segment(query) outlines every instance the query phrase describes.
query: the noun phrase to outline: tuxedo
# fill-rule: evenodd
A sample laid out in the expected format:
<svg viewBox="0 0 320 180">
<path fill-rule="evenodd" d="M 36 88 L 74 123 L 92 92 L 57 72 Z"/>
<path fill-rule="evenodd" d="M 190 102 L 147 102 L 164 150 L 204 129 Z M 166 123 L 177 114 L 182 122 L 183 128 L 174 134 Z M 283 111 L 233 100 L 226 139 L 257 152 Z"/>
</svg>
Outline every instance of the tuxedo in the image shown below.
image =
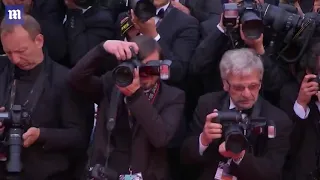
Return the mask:
<svg viewBox="0 0 320 180">
<path fill-rule="evenodd" d="M 318 127 L 320 123 L 317 123 L 320 118 L 319 108 L 317 106 L 315 100 L 312 99 L 308 106 L 310 110 L 307 119 L 301 119 L 294 111 L 294 104 L 298 96 L 299 91 L 300 87 L 297 82 L 290 82 L 285 85 L 281 91 L 280 107 L 286 112 L 293 121 L 295 125 L 291 135 L 291 146 L 284 169 L 285 174 L 286 172 L 285 180 L 308 180 L 308 176 L 310 172 L 316 169 L 316 151 L 320 148 L 319 144 L 320 136 Z"/>
<path fill-rule="evenodd" d="M 160 45 L 164 59 L 172 60 L 172 63 L 170 67 L 170 78 L 168 82 L 171 85 L 181 88 L 186 88 L 186 79 L 188 71 L 189 61 L 193 53 L 199 42 L 199 24 L 197 20 L 193 17 L 173 7 L 169 4 L 162 7 L 157 10 L 158 13 L 163 7 L 164 11 L 164 18 L 159 20 L 159 17 L 155 17 L 157 25 L 157 31 L 160 36 L 160 40 L 156 39 Z M 118 19 L 119 23 L 124 16 L 124 14 L 121 14 Z M 118 37 L 123 40 L 125 37 Z M 117 24 L 120 25 L 120 23 Z"/>
<path fill-rule="evenodd" d="M 199 42 L 199 26 L 198 22 L 194 17 L 190 16 L 175 8 L 170 5 L 166 11 L 164 17 L 161 21 L 157 28 L 158 33 L 159 33 L 161 38 L 158 42 L 160 45 L 165 59 L 169 59 L 172 60 L 171 71 L 170 84 L 180 87 L 184 86 L 185 81 L 188 71 L 189 61 L 193 53 Z"/>
<path fill-rule="evenodd" d="M 268 139 L 266 135 L 262 134 L 259 135 L 253 134 L 248 138 L 252 148 L 252 152 L 247 150 L 243 158 L 239 164 L 237 164 L 233 161 L 231 162 L 230 167 L 231 174 L 241 180 L 281 180 L 281 171 L 287 151 L 289 148 L 289 134 L 291 130 L 291 123 L 287 115 L 282 111 L 260 97 L 259 98 L 254 107 L 259 106 L 260 111 L 258 115 L 274 122 L 278 135 L 273 139 Z M 226 159 L 221 156 L 218 151 L 218 147 L 223 140 L 217 140 L 212 142 L 200 156 L 199 137 L 203 130 L 207 115 L 213 112 L 213 109 L 222 110 L 226 101 L 230 101 L 230 97 L 224 92 L 214 92 L 201 96 L 194 114 L 194 119 L 190 126 L 190 136 L 185 141 L 182 148 L 182 158 L 183 162 L 199 168 L 199 177 L 193 179 L 206 180 L 211 180 L 214 178 L 218 165 L 220 161 L 225 161 Z"/>
</svg>

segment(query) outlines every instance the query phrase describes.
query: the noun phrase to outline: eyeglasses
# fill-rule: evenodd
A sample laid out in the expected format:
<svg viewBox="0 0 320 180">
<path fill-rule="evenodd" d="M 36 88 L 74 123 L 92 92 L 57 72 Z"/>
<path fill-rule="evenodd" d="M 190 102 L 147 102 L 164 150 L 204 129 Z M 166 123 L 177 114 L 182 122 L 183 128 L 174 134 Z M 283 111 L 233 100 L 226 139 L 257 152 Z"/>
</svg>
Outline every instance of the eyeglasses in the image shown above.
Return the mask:
<svg viewBox="0 0 320 180">
<path fill-rule="evenodd" d="M 261 86 L 261 82 L 259 83 L 254 83 L 250 84 L 247 86 L 242 85 L 238 85 L 230 84 L 226 79 L 227 84 L 228 82 L 229 87 L 235 91 L 239 92 L 243 92 L 246 88 L 250 91 L 255 91 L 259 90 Z"/>
</svg>

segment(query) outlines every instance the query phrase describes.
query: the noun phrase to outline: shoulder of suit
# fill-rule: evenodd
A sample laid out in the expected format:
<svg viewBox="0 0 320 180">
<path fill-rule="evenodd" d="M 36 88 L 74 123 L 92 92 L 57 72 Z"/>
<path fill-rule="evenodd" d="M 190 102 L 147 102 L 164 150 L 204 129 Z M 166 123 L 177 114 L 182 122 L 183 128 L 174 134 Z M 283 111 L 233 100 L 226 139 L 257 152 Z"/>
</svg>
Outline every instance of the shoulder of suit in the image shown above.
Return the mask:
<svg viewBox="0 0 320 180">
<path fill-rule="evenodd" d="M 220 92 L 212 92 L 205 94 L 201 96 L 200 97 L 198 101 L 198 104 L 202 104 L 203 103 L 208 104 L 206 103 L 215 104 L 221 103 L 220 102 L 223 98 L 224 97 L 226 96 L 226 92 L 222 91 L 218 91 Z"/>
<path fill-rule="evenodd" d="M 288 123 L 292 123 L 291 122 L 288 116 L 284 111 L 277 107 L 273 105 L 269 102 L 268 101 L 263 99 L 262 103 L 262 112 L 264 112 L 263 114 L 267 116 L 266 118 L 275 121 L 279 121 L 283 122 L 288 121 Z"/>
<path fill-rule="evenodd" d="M 185 19 L 184 20 L 179 22 L 183 22 L 188 24 L 190 23 L 194 23 L 198 24 L 199 23 L 197 19 L 191 15 L 189 15 L 176 8 L 173 8 L 177 14 L 177 18 Z"/>
<path fill-rule="evenodd" d="M 173 86 L 168 85 L 163 82 L 161 82 L 162 89 L 161 87 L 161 89 L 162 93 L 170 96 L 170 98 L 173 98 L 179 96 L 183 94 L 185 97 L 185 92 L 182 90 Z"/>
</svg>

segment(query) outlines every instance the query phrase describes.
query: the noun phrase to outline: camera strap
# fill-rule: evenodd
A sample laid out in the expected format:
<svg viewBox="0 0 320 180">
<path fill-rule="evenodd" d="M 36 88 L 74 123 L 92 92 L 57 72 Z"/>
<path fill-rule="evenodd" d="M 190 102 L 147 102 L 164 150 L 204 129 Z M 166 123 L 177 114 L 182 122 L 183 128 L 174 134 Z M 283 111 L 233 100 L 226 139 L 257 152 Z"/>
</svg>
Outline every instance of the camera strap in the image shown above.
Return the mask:
<svg viewBox="0 0 320 180">
<path fill-rule="evenodd" d="M 105 170 L 108 169 L 108 163 L 111 151 L 111 135 L 114 128 L 116 124 L 117 114 L 118 110 L 118 106 L 121 98 L 122 97 L 120 92 L 117 87 L 114 87 L 111 94 L 111 98 L 108 113 L 108 118 L 106 124 L 107 135 L 106 154 L 105 166 Z"/>
<path fill-rule="evenodd" d="M 33 86 L 30 91 L 29 90 L 28 96 L 24 103 L 22 105 L 23 109 L 24 109 L 22 116 L 27 119 L 27 124 L 33 123 L 30 121 L 31 117 L 32 113 L 33 113 L 36 106 L 44 89 L 44 82 L 48 75 L 45 71 L 45 69 L 43 66 L 42 69 L 37 78 Z M 12 107 L 15 103 L 16 98 L 17 82 L 19 80 L 15 79 L 14 79 L 11 86 L 10 95 L 10 99 L 9 104 L 10 110 Z"/>
</svg>

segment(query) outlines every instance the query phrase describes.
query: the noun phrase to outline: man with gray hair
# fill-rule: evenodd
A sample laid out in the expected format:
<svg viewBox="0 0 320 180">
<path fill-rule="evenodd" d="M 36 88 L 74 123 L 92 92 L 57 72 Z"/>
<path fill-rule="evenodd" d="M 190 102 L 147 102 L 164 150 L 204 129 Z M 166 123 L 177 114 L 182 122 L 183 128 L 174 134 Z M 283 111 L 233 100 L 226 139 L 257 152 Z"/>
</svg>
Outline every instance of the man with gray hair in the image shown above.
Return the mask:
<svg viewBox="0 0 320 180">
<path fill-rule="evenodd" d="M 260 58 L 255 52 L 250 49 L 238 49 L 228 51 L 224 54 L 220 63 L 220 72 L 223 83 L 223 88 L 225 92 L 215 92 L 204 95 L 199 99 L 197 107 L 194 113 L 194 118 L 191 127 L 191 133 L 184 143 L 182 150 L 182 157 L 185 163 L 193 164 L 204 168 L 198 180 L 218 180 L 226 178 L 228 179 L 249 180 L 277 180 L 281 179 L 281 172 L 284 161 L 289 145 L 289 136 L 291 129 L 291 122 L 285 113 L 268 102 L 259 96 L 264 69 L 263 64 Z M 243 131 L 247 146 L 243 149 L 239 150 L 239 153 L 231 152 L 226 144 L 226 127 L 219 123 L 223 112 L 237 111 L 241 116 L 246 115 L 249 119 L 257 117 L 262 117 L 268 120 L 272 120 L 277 130 L 276 138 L 268 139 L 268 133 L 261 133 L 261 131 L 244 134 L 245 131 Z M 275 136 L 275 128 L 268 129 Z M 235 128 L 239 127 L 237 119 L 235 119 Z M 240 144 L 241 137 L 234 141 Z M 243 132 L 241 131 L 233 131 L 230 133 Z M 229 117 L 228 120 L 233 121 Z"/>
</svg>

